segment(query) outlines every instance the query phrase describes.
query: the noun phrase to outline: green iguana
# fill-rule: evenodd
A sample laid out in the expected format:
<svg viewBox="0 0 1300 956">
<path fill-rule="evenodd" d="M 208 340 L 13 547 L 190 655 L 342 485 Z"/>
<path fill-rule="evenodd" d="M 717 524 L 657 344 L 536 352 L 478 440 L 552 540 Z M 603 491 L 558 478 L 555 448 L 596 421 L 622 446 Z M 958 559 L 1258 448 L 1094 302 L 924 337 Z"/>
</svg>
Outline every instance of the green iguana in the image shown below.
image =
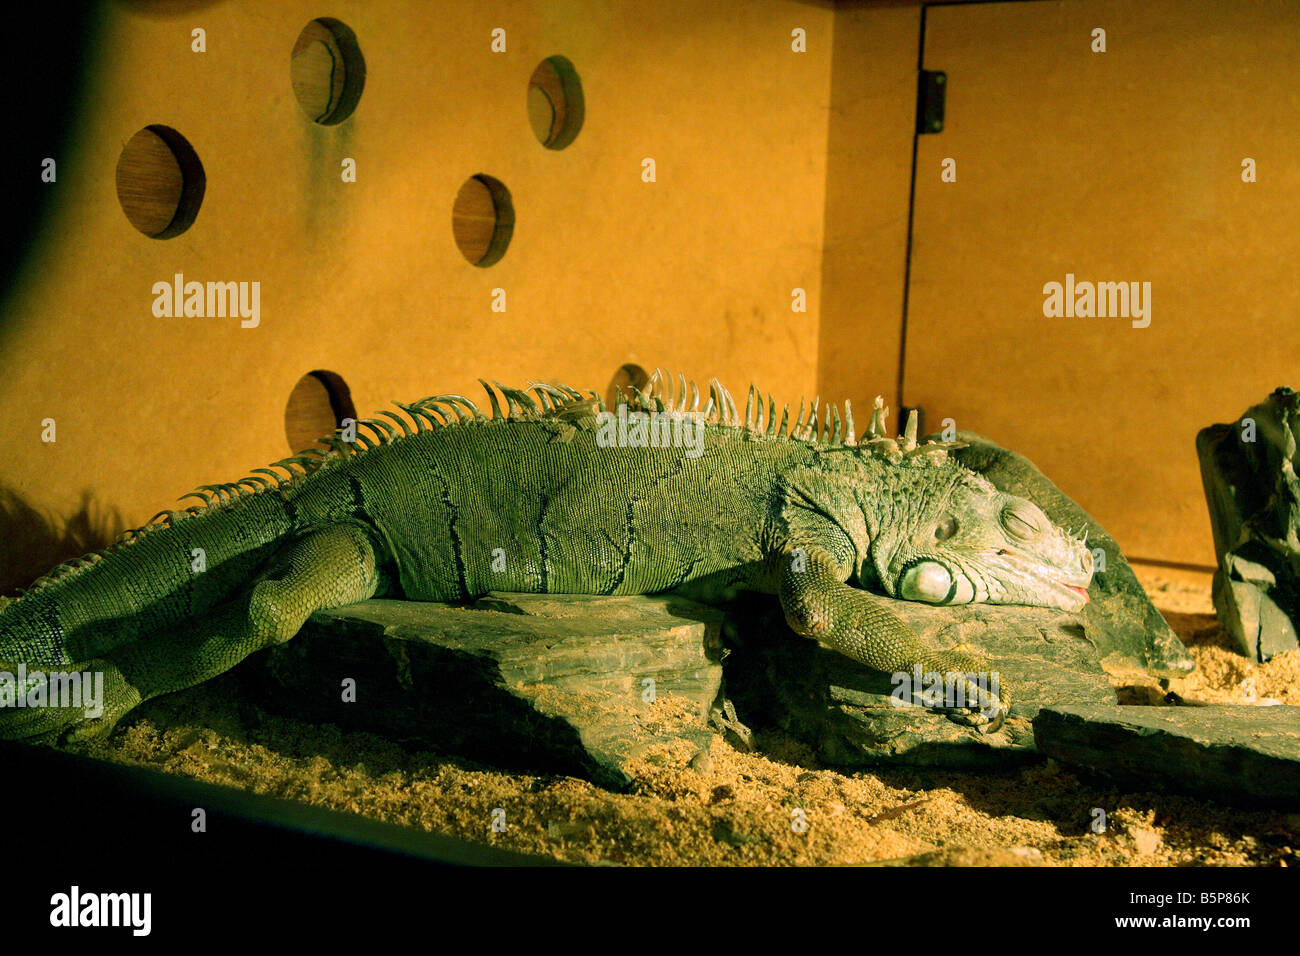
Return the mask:
<svg viewBox="0 0 1300 956">
<path fill-rule="evenodd" d="M 345 426 L 313 448 L 231 484 L 207 485 L 192 493 L 204 504 L 161 513 L 108 549 L 62 565 L 0 609 L 0 669 L 9 671 L 10 699 L 0 699 L 0 738 L 70 738 L 106 733 L 137 703 L 220 675 L 253 652 L 291 639 L 313 612 L 385 595 L 420 601 L 467 601 L 490 591 L 636 595 L 673 589 L 705 602 L 751 590 L 778 594 L 790 627 L 880 672 L 942 672 L 966 689 L 968 705 L 946 713 L 985 730 L 1000 725 L 1010 704 L 1007 689 L 966 649 L 931 650 L 864 588 L 935 604 L 993 601 L 1077 610 L 1087 602 L 1093 561 L 1084 543 L 1054 525 L 1034 503 L 1005 494 L 951 459 L 942 443 L 917 444 L 915 415 L 898 440 L 884 437 L 884 406 L 879 398 L 863 443 L 856 442 L 851 409 L 828 406 L 820 423 L 817 400 L 793 418 L 751 387 L 744 417 L 716 379 L 702 410 L 698 387 L 657 377 L 614 416 L 596 394 L 544 383 L 521 390 L 483 382 L 492 406 L 488 416 L 463 395 L 439 395 Z M 100 717 L 67 707 L 14 707 L 13 670 L 19 664 L 29 671 L 103 673 L 105 701 Z M 18 696 L 48 676 L 35 672 Z"/>
</svg>

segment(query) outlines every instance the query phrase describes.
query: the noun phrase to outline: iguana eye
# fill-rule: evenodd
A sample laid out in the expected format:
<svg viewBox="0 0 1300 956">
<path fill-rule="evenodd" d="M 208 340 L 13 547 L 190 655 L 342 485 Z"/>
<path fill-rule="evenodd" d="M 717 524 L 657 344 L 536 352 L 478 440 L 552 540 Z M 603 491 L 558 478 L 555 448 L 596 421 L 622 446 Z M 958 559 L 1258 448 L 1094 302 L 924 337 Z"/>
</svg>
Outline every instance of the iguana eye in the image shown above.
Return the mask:
<svg viewBox="0 0 1300 956">
<path fill-rule="evenodd" d="M 955 519 L 952 515 L 947 515 L 937 524 L 934 530 L 934 536 L 936 541 L 943 541 L 951 538 L 957 529 L 957 524 Z"/>
<path fill-rule="evenodd" d="M 1017 538 L 1024 540 L 1032 538 L 1041 533 L 1041 528 L 1036 516 L 1029 512 L 1008 507 L 1002 512 L 1001 519 L 1003 526 L 1008 533 Z"/>
</svg>

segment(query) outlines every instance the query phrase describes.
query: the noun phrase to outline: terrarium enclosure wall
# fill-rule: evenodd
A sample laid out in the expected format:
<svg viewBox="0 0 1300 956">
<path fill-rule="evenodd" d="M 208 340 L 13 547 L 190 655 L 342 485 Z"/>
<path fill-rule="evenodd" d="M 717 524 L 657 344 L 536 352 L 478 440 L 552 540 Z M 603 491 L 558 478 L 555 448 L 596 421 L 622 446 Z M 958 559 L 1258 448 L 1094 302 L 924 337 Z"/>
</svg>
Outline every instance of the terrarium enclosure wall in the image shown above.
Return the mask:
<svg viewBox="0 0 1300 956">
<path fill-rule="evenodd" d="M 1189 0 L 954 4 L 745 2 L 374 2 L 178 3 L 137 1 L 96 6 L 74 74 L 80 78 L 59 140 L 34 146 L 30 175 L 42 177 L 41 205 L 4 288 L 0 430 L 4 437 L 2 583 L 7 589 L 146 520 L 187 488 L 238 476 L 299 449 L 342 417 L 437 393 L 477 394 L 479 377 L 515 384 L 551 379 L 601 391 L 660 367 L 742 392 L 751 380 L 783 401 L 809 396 L 920 407 L 935 432 L 948 420 L 1023 452 L 1100 521 L 1133 558 L 1211 566 L 1214 557 L 1193 443 L 1198 428 L 1233 416 L 1293 374 L 1297 238 L 1285 213 L 1298 202 L 1295 61 L 1300 35 L 1296 4 Z M 1110 315 L 1050 314 L 1048 284 L 1110 286 Z M 945 77 L 942 127 L 916 134 L 919 65 Z M 202 314 L 186 314 L 190 282 L 203 284 Z"/>
</svg>

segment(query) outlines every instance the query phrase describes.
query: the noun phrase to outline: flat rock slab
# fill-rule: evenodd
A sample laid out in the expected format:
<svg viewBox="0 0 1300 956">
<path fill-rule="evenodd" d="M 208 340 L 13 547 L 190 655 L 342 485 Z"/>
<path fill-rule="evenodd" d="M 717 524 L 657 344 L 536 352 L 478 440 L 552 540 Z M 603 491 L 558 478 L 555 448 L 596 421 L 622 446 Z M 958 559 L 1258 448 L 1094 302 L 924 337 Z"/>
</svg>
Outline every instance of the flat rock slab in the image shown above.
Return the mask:
<svg viewBox="0 0 1300 956">
<path fill-rule="evenodd" d="M 902 765 L 994 770 L 1038 760 L 1030 721 L 1041 707 L 1053 704 L 1114 702 L 1116 696 L 1091 644 L 1091 635 L 1074 615 L 1056 610 L 984 605 L 939 608 L 878 598 L 935 649 L 947 649 L 963 640 L 991 658 L 1001 679 L 1012 687 L 1012 713 L 1000 731 L 987 735 L 920 706 L 896 706 L 892 676 L 873 672 L 836 652 L 790 632 L 775 601 L 752 598 L 730 610 L 727 633 L 732 652 L 725 661 L 728 694 L 746 723 L 775 725 L 811 746 L 825 764 L 847 767 Z"/>
<path fill-rule="evenodd" d="M 1105 550 L 1105 571 L 1099 567 L 1089 591 L 1090 603 L 1078 613 L 1078 619 L 1085 625 L 1104 667 L 1116 673 L 1137 668 L 1161 677 L 1184 677 L 1194 669 L 1194 660 L 1145 593 L 1115 540 L 1085 511 L 1068 497 L 1025 457 L 1002 447 L 975 433 L 959 432 L 957 437 L 969 445 L 954 452 L 956 459 L 983 475 L 1000 490 L 1033 500 L 1059 526 L 1077 531 L 1087 527 L 1089 548 Z"/>
<path fill-rule="evenodd" d="M 721 689 L 720 613 L 677 598 L 491 594 L 470 607 L 376 599 L 314 615 L 296 638 L 241 665 L 249 691 L 259 703 L 304 720 L 332 723 L 518 770 L 571 773 L 617 789 L 630 784 L 628 764 L 666 746 L 688 760 L 712 741 L 706 719 Z M 356 701 L 344 702 L 344 680 L 355 681 Z"/>
<path fill-rule="evenodd" d="M 1155 790 L 1169 789 L 1234 805 L 1300 808 L 1300 706 L 1213 705 L 1189 707 L 1077 705 L 1043 708 L 1032 724 L 1039 751 L 1071 766 L 1111 776 L 1125 783 Z"/>
</svg>

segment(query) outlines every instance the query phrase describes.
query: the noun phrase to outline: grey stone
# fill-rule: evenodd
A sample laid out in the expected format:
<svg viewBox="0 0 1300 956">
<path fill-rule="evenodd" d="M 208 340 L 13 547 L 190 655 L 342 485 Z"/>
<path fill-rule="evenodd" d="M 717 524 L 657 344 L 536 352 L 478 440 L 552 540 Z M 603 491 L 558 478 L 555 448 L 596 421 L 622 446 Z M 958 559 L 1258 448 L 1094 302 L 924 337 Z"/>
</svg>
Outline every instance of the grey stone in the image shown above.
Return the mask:
<svg viewBox="0 0 1300 956">
<path fill-rule="evenodd" d="M 1244 654 L 1264 662 L 1280 651 L 1298 648 L 1297 622 L 1300 611 L 1300 482 L 1297 478 L 1297 435 L 1300 431 L 1300 395 L 1288 388 L 1278 388 L 1263 402 L 1247 410 L 1236 423 L 1211 425 L 1197 433 L 1196 445 L 1215 543 L 1217 564 L 1212 593 L 1217 614 Z"/>
<path fill-rule="evenodd" d="M 935 649 L 945 649 L 964 641 L 995 661 L 1000 678 L 1012 688 L 1012 712 L 1001 730 L 990 735 L 957 723 L 940 713 L 915 706 L 896 706 L 891 676 L 873 672 L 836 652 L 791 633 L 775 600 L 752 597 L 731 607 L 725 632 L 732 651 L 725 660 L 728 694 L 745 720 L 777 727 L 810 745 L 825 764 L 847 767 L 906 765 L 990 770 L 1038 760 L 1030 721 L 1042 706 L 1055 703 L 1115 701 L 1115 695 L 1092 647 L 1092 633 L 1070 613 L 1046 609 L 983 605 L 939 608 L 878 598 Z"/>
<path fill-rule="evenodd" d="M 1300 808 L 1300 706 L 1211 705 L 1190 707 L 1075 705 L 1043 708 L 1032 723 L 1035 739 L 1040 752 L 1074 767 L 1107 775 L 1122 783 L 1150 790 L 1173 790 L 1234 805 Z"/>
<path fill-rule="evenodd" d="M 249 689 L 259 702 L 302 719 L 375 732 L 407 744 L 425 746 L 510 768 L 581 775 L 609 788 L 629 785 L 628 761 L 651 754 L 660 744 L 679 744 L 683 765 L 712 742 L 707 720 L 721 688 L 719 613 L 671 596 L 639 597 L 491 594 L 472 607 L 376 599 L 314 615 L 295 639 L 241 664 Z M 357 702 L 341 701 L 342 680 L 356 680 Z"/>
<path fill-rule="evenodd" d="M 1076 530 L 1087 527 L 1089 547 L 1105 549 L 1106 570 L 1098 570 L 1089 591 L 1090 603 L 1077 614 L 1106 669 L 1117 672 L 1138 667 L 1160 677 L 1184 677 L 1194 669 L 1195 662 L 1146 594 L 1114 539 L 1086 512 L 1062 492 L 1025 457 L 1002 447 L 975 433 L 959 432 L 957 437 L 969 445 L 953 452 L 960 461 L 989 479 L 1000 490 L 1034 500 L 1057 525 Z"/>
</svg>

